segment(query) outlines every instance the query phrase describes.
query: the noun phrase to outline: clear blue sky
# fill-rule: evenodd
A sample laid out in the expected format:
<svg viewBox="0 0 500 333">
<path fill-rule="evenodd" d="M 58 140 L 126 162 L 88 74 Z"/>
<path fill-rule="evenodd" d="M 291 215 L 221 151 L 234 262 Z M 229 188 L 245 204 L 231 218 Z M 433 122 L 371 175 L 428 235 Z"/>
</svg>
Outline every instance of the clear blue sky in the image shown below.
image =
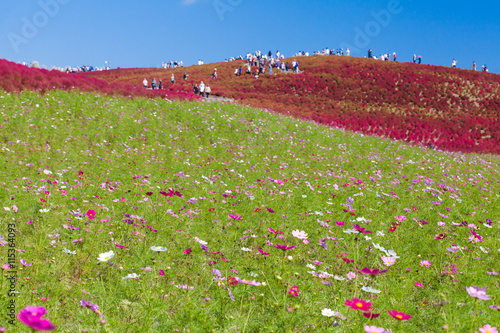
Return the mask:
<svg viewBox="0 0 500 333">
<path fill-rule="evenodd" d="M 48 66 L 87 65 L 102 66 L 107 60 L 111 67 L 145 67 L 160 66 L 162 61 L 183 60 L 186 65 L 193 64 L 201 58 L 205 63 L 218 61 L 259 49 L 264 52 L 280 50 L 287 57 L 300 50 L 312 52 L 326 47 L 333 48 L 352 46 L 350 55 L 365 56 L 370 47 L 375 55 L 396 51 L 400 61 L 411 61 L 414 53 L 422 55 L 424 63 L 450 66 L 453 58 L 457 59 L 459 68 L 471 68 L 473 60 L 480 67 L 486 63 L 491 72 L 500 73 L 500 3 L 496 1 L 471 2 L 467 1 L 406 0 L 360 1 L 311 0 L 307 1 L 285 0 L 145 0 L 141 1 L 69 0 L 1 0 L 0 5 L 0 57 L 13 61 L 37 61 Z M 371 13 L 390 13 L 377 21 Z M 359 31 L 369 34 L 361 38 Z"/>
</svg>

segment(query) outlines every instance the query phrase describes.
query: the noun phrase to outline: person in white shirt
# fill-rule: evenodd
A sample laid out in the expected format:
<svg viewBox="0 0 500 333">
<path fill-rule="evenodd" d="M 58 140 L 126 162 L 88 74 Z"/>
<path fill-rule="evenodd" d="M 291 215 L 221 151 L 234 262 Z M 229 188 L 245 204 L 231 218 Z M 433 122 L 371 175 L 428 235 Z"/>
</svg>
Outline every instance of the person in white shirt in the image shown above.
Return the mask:
<svg viewBox="0 0 500 333">
<path fill-rule="evenodd" d="M 457 62 L 454 58 L 452 62 L 452 67 L 455 68 L 456 68 Z"/>
<path fill-rule="evenodd" d="M 148 86 L 148 82 L 146 78 L 144 78 L 143 83 L 144 88 L 147 88 Z"/>
<path fill-rule="evenodd" d="M 347 48 L 346 53 L 347 56 L 350 56 L 350 50 L 351 49 Z"/>
<path fill-rule="evenodd" d="M 205 97 L 205 85 L 203 81 L 202 80 L 200 86 L 199 84 L 199 88 L 200 94 L 203 96 L 201 97 Z"/>
</svg>

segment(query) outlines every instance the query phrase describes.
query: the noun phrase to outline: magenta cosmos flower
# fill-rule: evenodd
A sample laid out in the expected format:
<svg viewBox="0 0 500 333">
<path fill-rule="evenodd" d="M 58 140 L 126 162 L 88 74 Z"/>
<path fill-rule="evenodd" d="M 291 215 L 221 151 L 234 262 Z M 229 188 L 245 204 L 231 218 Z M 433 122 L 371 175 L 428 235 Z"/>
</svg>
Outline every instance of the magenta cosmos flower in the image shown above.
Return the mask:
<svg viewBox="0 0 500 333">
<path fill-rule="evenodd" d="M 97 213 L 93 210 L 88 210 L 86 214 L 87 215 L 89 219 L 94 219 L 96 214 Z"/>
<path fill-rule="evenodd" d="M 373 307 L 371 303 L 360 299 L 355 298 L 351 301 L 352 300 L 346 300 L 345 305 L 351 308 L 356 310 L 360 310 L 365 312 L 371 310 Z"/>
<path fill-rule="evenodd" d="M 264 251 L 257 247 L 258 251 L 263 255 L 269 255 L 271 254 Z"/>
<path fill-rule="evenodd" d="M 276 229 L 277 230 L 271 229 L 273 228 L 268 228 L 268 231 L 272 232 L 270 233 L 279 234 L 283 234 L 283 231 L 280 231 Z"/>
<path fill-rule="evenodd" d="M 367 268 L 362 268 L 364 269 L 359 270 L 360 274 L 369 275 L 373 276 L 382 274 L 388 271 L 388 270 L 371 269 Z"/>
<path fill-rule="evenodd" d="M 288 246 L 284 244 L 283 245 L 277 244 L 276 244 L 275 248 L 281 249 L 285 251 L 285 250 L 289 250 L 294 248 L 294 246 Z"/>
<path fill-rule="evenodd" d="M 234 277 L 235 280 L 239 283 L 250 285 L 256 286 L 260 286 L 261 284 L 261 283 L 254 280 L 251 281 L 247 279 L 242 279 L 238 277 Z"/>
<path fill-rule="evenodd" d="M 481 300 L 489 300 L 492 298 L 488 295 L 486 295 L 486 288 L 480 288 L 476 286 L 472 286 L 470 287 L 466 287 L 466 290 L 471 297 L 477 298 Z"/>
<path fill-rule="evenodd" d="M 412 318 L 412 316 L 404 313 L 403 312 L 399 312 L 395 310 L 388 310 L 389 315 L 390 315 L 394 318 L 398 320 L 407 320 L 411 318 Z"/>
<path fill-rule="evenodd" d="M 356 225 L 353 225 L 353 228 L 360 232 L 364 234 L 368 234 L 373 232 L 371 231 L 369 231 L 364 228 L 360 227 L 358 224 L 354 224 Z"/>
<path fill-rule="evenodd" d="M 188 248 L 184 250 L 183 253 L 188 254 L 192 252 L 192 249 Z"/>
<path fill-rule="evenodd" d="M 28 306 L 25 308 L 20 310 L 18 317 L 19 320 L 32 329 L 36 331 L 50 331 L 54 330 L 57 326 L 53 324 L 47 319 L 40 318 L 48 312 L 44 307 L 36 307 Z"/>
</svg>

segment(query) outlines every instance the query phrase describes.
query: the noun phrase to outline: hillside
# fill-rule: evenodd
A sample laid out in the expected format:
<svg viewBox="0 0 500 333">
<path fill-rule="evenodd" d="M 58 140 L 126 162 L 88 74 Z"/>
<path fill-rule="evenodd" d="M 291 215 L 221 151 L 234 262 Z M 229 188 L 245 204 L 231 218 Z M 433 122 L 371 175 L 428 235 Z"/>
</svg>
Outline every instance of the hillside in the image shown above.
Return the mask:
<svg viewBox="0 0 500 333">
<path fill-rule="evenodd" d="M 44 93 L 54 90 L 75 90 L 91 92 L 97 92 L 111 95 L 115 95 L 135 97 L 149 97 L 151 98 L 164 97 L 171 99 L 187 99 L 192 100 L 198 98 L 190 92 L 179 92 L 167 90 L 161 91 L 153 91 L 141 89 L 137 89 L 132 85 L 116 83 L 111 84 L 105 81 L 76 74 L 67 74 L 56 70 L 50 71 L 43 69 L 30 68 L 19 64 L 0 59 L 0 90 L 4 90 L 8 92 L 16 92 L 32 90 Z"/>
<path fill-rule="evenodd" d="M 267 109 L 366 134 L 382 136 L 414 143 L 433 144 L 439 148 L 454 151 L 489 153 L 500 153 L 500 75 L 428 65 L 387 62 L 359 58 L 331 56 L 299 57 L 300 67 L 305 71 L 301 74 L 283 74 L 274 72 L 272 76 L 267 73 L 256 79 L 250 75 L 234 76 L 234 69 L 245 63 L 241 61 L 171 69 L 124 69 L 102 72 L 84 73 L 87 77 L 103 79 L 108 82 L 140 86 L 144 78 L 162 79 L 166 88 L 180 92 L 191 92 L 194 84 L 203 81 L 211 85 L 213 94 L 230 98 L 247 105 Z M 209 78 L 215 66 L 218 70 L 219 79 L 215 81 Z M 173 72 L 176 78 L 175 84 L 170 84 L 170 77 Z M 186 83 L 182 79 L 184 71 L 189 75 Z M 291 63 L 292 58 L 284 60 Z"/>
<path fill-rule="evenodd" d="M 43 95 L 35 91 L 16 94 L 0 91 L 0 152 L 2 225 L 0 244 L 12 250 L 1 258 L 4 297 L 0 297 L 0 305 L 4 310 L 14 302 L 15 315 L 28 306 L 47 307 L 46 319 L 58 327 L 55 332 L 339 332 L 364 332 L 363 325 L 383 327 L 385 332 L 441 332 L 445 324 L 450 332 L 473 332 L 480 327 L 497 324 L 500 305 L 499 263 L 500 201 L 500 157 L 435 151 L 390 140 L 366 136 L 236 104 L 204 103 L 143 98 L 125 98 L 94 93 L 55 91 Z M 3 315 L 6 332 L 29 332 L 19 320 L 14 328 Z"/>
</svg>

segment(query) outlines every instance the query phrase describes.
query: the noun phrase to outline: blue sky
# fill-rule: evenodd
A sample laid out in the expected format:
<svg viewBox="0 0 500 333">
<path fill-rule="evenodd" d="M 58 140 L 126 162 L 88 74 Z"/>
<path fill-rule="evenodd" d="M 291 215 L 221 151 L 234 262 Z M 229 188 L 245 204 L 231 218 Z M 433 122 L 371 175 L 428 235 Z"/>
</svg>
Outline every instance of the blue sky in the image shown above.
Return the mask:
<svg viewBox="0 0 500 333">
<path fill-rule="evenodd" d="M 159 67 L 162 61 L 181 60 L 188 65 L 203 59 L 205 63 L 218 61 L 259 49 L 264 52 L 280 50 L 287 57 L 300 50 L 312 52 L 326 47 L 335 48 L 351 46 L 351 56 L 365 56 L 370 47 L 375 55 L 396 51 L 399 61 L 411 61 L 413 54 L 422 55 L 424 63 L 449 66 L 455 57 L 460 68 L 471 68 L 474 60 L 479 68 L 485 63 L 492 72 L 500 73 L 500 20 L 498 16 L 500 5 L 497 0 L 480 2 L 420 0 L 347 1 L 245 0 L 145 0 L 141 1 L 65 0 L 1 0 L 0 5 L 0 57 L 13 61 L 37 61 L 48 66 L 88 65 L 102 66 L 106 60 L 113 67 Z"/>
</svg>

